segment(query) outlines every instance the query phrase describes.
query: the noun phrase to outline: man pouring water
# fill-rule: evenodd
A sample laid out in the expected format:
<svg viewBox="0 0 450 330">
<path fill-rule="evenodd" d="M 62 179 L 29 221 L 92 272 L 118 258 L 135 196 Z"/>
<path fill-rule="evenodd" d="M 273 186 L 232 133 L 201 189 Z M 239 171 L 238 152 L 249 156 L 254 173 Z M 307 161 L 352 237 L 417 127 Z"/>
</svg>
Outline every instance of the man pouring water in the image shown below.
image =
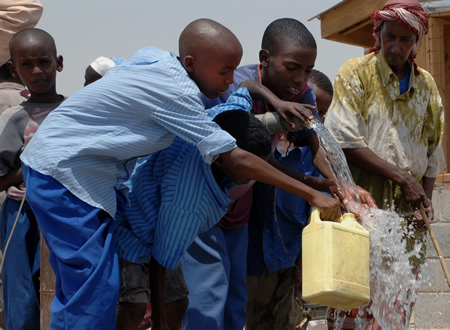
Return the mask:
<svg viewBox="0 0 450 330">
<path fill-rule="evenodd" d="M 417 50 L 428 31 L 428 16 L 417 0 L 388 0 L 382 10 L 373 12 L 375 44 L 368 55 L 348 61 L 342 65 L 334 81 L 334 98 L 327 117 L 326 126 L 343 149 L 348 161 L 355 183 L 370 192 L 380 209 L 394 208 L 397 213 L 413 223 L 409 249 L 418 241 L 424 241 L 425 229 L 422 217 L 419 210 L 422 203 L 430 222 L 434 217 L 431 201 L 433 186 L 437 175 L 446 168 L 442 145 L 444 125 L 444 114 L 440 96 L 433 77 L 414 62 Z M 410 262 L 418 268 L 424 261 L 424 250 L 420 256 Z"/>
</svg>

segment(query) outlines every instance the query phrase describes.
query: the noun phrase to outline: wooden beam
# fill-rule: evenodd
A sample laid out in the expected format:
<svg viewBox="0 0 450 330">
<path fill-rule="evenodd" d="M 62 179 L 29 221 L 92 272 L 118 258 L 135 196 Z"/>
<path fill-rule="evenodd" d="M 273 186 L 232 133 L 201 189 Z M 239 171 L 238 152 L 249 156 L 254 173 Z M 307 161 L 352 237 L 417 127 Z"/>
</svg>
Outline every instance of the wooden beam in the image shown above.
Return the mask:
<svg viewBox="0 0 450 330">
<path fill-rule="evenodd" d="M 331 36 L 336 35 L 347 29 L 358 25 L 359 24 L 364 24 L 370 17 L 373 11 L 382 8 L 386 0 L 373 0 L 369 1 L 351 0 L 347 0 L 326 11 L 320 15 L 321 25 L 321 34 L 323 39 L 330 39 Z"/>
<path fill-rule="evenodd" d="M 50 309 L 51 303 L 55 295 L 55 275 L 48 260 L 49 256 L 49 250 L 41 233 L 40 242 L 41 247 L 40 252 L 40 329 L 50 329 Z"/>
</svg>

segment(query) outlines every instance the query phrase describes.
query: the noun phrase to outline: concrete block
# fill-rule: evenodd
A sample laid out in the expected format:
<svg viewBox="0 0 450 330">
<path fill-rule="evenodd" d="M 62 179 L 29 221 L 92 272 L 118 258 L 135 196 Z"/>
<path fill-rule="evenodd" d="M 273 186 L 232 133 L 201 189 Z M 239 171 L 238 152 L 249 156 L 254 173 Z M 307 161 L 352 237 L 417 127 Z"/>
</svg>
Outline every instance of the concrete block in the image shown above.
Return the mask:
<svg viewBox="0 0 450 330">
<path fill-rule="evenodd" d="M 435 222 L 437 223 L 439 222 L 450 223 L 450 188 L 446 185 L 444 186 L 438 186 L 434 189 L 433 193 L 433 197 L 432 201 L 435 212 Z"/>
<path fill-rule="evenodd" d="M 433 224 L 432 227 L 434 233 L 442 254 L 446 258 L 450 258 L 450 224 L 439 223 L 437 224 Z M 427 236 L 427 257 L 432 258 L 437 258 L 437 254 L 434 246 L 429 234 Z"/>
<path fill-rule="evenodd" d="M 450 329 L 450 293 L 432 294 L 427 294 L 421 293 L 418 298 L 414 308 L 414 328 L 419 329 L 428 329 L 433 328 Z"/>
<path fill-rule="evenodd" d="M 441 292 L 450 293 L 450 289 L 448 286 L 441 264 L 438 259 L 428 259 L 426 265 L 423 266 L 421 273 L 422 278 L 421 285 L 419 289 L 419 293 L 437 293 Z M 450 265 L 450 260 L 446 260 L 447 269 Z"/>
</svg>

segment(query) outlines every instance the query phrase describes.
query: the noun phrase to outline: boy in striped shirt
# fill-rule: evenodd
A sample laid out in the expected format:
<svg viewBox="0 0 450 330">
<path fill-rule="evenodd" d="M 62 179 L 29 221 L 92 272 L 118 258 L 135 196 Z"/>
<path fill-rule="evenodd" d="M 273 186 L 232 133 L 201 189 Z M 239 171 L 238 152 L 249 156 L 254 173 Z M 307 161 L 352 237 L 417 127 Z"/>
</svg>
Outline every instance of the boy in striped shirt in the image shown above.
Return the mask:
<svg viewBox="0 0 450 330">
<path fill-rule="evenodd" d="M 140 159 L 130 181 L 130 207 L 126 209 L 124 217 L 118 218 L 114 236 L 116 247 L 121 263 L 121 286 L 118 315 L 116 325 L 119 329 L 136 329 L 143 317 L 151 290 L 152 318 L 165 317 L 162 305 L 166 304 L 167 311 L 180 311 L 166 318 L 170 328 L 179 328 L 187 305 L 187 290 L 179 264 L 180 259 L 199 232 L 204 232 L 216 224 L 226 212 L 229 204 L 237 197 L 232 191 L 239 190 L 235 184 L 248 184 L 249 179 L 244 175 L 235 175 L 222 166 L 221 156 L 210 165 L 202 161 L 200 152 L 192 145 L 176 137 L 171 147 L 150 156 Z M 265 160 L 270 156 L 271 143 L 267 130 L 250 112 L 252 101 L 247 89 L 241 88 L 231 96 L 227 103 L 207 111 L 211 117 L 217 114 L 214 120 L 220 127 L 234 136 L 239 147 Z M 166 268 L 172 269 L 178 267 L 175 271 L 170 272 L 170 277 L 174 277 L 173 272 L 177 273 L 175 283 L 167 282 L 169 293 L 164 291 Z M 150 292 L 146 284 L 143 263 L 150 262 Z"/>
</svg>

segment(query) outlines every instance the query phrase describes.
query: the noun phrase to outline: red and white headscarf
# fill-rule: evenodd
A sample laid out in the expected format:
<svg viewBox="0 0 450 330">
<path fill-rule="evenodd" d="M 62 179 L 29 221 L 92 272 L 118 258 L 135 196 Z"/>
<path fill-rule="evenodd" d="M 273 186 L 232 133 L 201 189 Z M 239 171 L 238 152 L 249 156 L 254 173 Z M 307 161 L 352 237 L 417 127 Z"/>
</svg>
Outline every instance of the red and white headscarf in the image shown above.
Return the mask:
<svg viewBox="0 0 450 330">
<path fill-rule="evenodd" d="M 418 74 L 414 60 L 417 48 L 419 47 L 428 31 L 428 15 L 424 10 L 418 0 L 388 0 L 381 11 L 380 10 L 373 12 L 372 17 L 374 21 L 373 35 L 375 39 L 375 45 L 369 50 L 372 52 L 381 49 L 380 38 L 380 30 L 381 26 L 384 21 L 395 21 L 400 23 L 412 31 L 418 36 L 418 40 L 410 55 L 411 60 L 413 61 L 416 75 Z"/>
</svg>

